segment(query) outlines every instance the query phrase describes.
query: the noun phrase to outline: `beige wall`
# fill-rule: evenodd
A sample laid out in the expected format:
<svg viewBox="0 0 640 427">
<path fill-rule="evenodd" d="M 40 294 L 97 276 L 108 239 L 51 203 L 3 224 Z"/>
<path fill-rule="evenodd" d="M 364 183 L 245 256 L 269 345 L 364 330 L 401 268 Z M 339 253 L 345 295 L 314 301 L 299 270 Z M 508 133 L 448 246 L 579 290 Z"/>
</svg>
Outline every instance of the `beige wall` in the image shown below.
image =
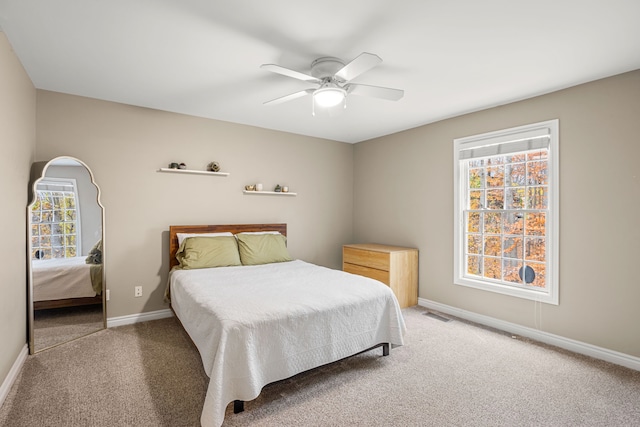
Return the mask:
<svg viewBox="0 0 640 427">
<path fill-rule="evenodd" d="M 335 268 L 341 267 L 341 245 L 352 240 L 353 195 L 353 145 L 222 122 L 38 90 L 37 115 L 37 160 L 47 160 L 60 155 L 69 155 L 83 160 L 92 170 L 102 193 L 101 199 L 106 211 L 106 231 L 105 246 L 107 286 L 111 291 L 111 299 L 108 303 L 108 317 L 115 317 L 168 308 L 162 299 L 168 271 L 168 226 L 174 224 L 211 224 L 263 222 L 286 222 L 289 227 L 289 249 L 293 257 Z M 202 170 L 213 160 L 218 161 L 228 177 L 157 173 L 158 169 L 173 161 L 186 163 L 189 168 Z M 242 195 L 244 185 L 261 181 L 268 190 L 277 184 L 288 185 L 297 197 Z M 143 285 L 143 298 L 133 298 L 135 285 Z"/>
<path fill-rule="evenodd" d="M 420 250 L 419 297 L 429 300 L 635 356 L 640 358 L 640 289 L 636 266 L 640 257 L 640 166 L 640 70 L 527 100 L 443 121 L 389 136 L 357 144 L 354 155 L 354 240 L 414 246 Z M 536 307 L 534 302 L 460 286 L 453 285 L 453 139 L 556 118 L 560 121 L 560 300 L 559 306 L 543 304 Z"/>
<path fill-rule="evenodd" d="M 35 143 L 36 91 L 24 69 L 12 50 L 3 32 L 0 31 L 0 147 L 3 159 L 0 169 L 0 194 L 2 194 L 2 207 L 0 211 L 0 234 L 4 243 L 0 247 L 0 259 L 5 260 L 0 275 L 0 342 L 0 384 L 3 382 L 16 359 L 27 341 L 26 286 L 26 219 L 27 191 L 30 166 L 34 157 Z"/>
</svg>

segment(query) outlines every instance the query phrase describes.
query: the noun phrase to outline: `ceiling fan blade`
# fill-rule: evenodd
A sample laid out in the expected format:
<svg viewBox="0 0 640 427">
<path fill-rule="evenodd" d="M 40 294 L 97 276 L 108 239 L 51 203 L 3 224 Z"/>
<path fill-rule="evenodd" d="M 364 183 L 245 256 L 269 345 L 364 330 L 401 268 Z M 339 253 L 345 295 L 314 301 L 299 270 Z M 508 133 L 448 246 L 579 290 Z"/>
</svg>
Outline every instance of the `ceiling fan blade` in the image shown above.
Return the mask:
<svg viewBox="0 0 640 427">
<path fill-rule="evenodd" d="M 305 96 L 314 92 L 316 90 L 314 89 L 309 89 L 301 91 L 281 97 L 268 101 L 263 103 L 263 105 L 276 105 Z"/>
<path fill-rule="evenodd" d="M 321 80 L 315 77 L 293 70 L 273 64 L 263 64 L 259 67 L 269 71 L 280 74 L 297 79 L 309 82 L 321 83 Z"/>
<path fill-rule="evenodd" d="M 374 97 L 392 101 L 396 101 L 402 98 L 404 94 L 403 90 L 384 87 L 374 86 L 359 84 L 348 84 L 345 88 L 349 94 L 364 96 Z"/>
<path fill-rule="evenodd" d="M 363 52 L 357 57 L 342 68 L 335 74 L 335 77 L 345 82 L 349 81 L 369 70 L 381 62 L 383 62 L 381 58 L 374 54 Z"/>
</svg>

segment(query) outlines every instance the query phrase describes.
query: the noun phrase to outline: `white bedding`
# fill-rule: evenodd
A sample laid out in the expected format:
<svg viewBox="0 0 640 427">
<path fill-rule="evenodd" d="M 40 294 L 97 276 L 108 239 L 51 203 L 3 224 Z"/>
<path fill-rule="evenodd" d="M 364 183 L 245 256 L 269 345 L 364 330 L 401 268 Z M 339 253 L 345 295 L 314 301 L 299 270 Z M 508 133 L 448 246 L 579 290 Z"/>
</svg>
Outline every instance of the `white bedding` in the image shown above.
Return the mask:
<svg viewBox="0 0 640 427">
<path fill-rule="evenodd" d="M 202 426 L 219 426 L 223 423 L 226 406 L 233 400 L 254 400 L 266 384 L 290 377 L 296 374 L 352 355 L 381 343 L 389 343 L 395 346 L 402 345 L 406 328 L 397 300 L 389 287 L 375 280 L 295 260 L 290 262 L 251 266 L 226 267 L 195 270 L 176 270 L 171 273 L 170 282 L 171 301 L 173 309 L 199 350 L 205 370 L 210 379 L 201 419 Z"/>
<path fill-rule="evenodd" d="M 32 260 L 33 292 L 33 301 L 43 301 L 73 298 L 93 297 L 97 295 L 93 289 L 90 274 L 91 265 L 85 262 L 85 257 L 75 257 L 71 258 L 61 258 L 45 260 Z"/>
</svg>

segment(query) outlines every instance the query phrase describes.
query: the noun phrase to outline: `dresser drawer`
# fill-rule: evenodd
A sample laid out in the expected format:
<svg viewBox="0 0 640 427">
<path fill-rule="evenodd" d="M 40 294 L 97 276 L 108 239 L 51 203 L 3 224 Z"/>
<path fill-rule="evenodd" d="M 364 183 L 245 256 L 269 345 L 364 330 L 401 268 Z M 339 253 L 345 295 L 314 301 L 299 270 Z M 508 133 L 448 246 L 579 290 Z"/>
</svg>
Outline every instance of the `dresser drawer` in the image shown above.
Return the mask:
<svg viewBox="0 0 640 427">
<path fill-rule="evenodd" d="M 390 270 L 389 253 L 383 252 L 378 252 L 354 248 L 345 246 L 343 249 L 343 263 L 348 263 L 380 270 L 388 271 Z"/>
<path fill-rule="evenodd" d="M 386 285 L 390 285 L 390 275 L 389 271 L 381 270 L 348 263 L 344 262 L 343 265 L 343 271 L 371 278 L 382 282 L 386 284 Z"/>
</svg>

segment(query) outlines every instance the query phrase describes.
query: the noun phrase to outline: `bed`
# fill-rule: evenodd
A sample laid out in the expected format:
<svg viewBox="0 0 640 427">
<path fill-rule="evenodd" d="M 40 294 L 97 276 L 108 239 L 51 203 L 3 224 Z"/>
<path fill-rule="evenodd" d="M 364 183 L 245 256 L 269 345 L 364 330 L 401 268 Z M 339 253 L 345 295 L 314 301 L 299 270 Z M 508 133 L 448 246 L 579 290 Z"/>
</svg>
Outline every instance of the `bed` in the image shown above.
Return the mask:
<svg viewBox="0 0 640 427">
<path fill-rule="evenodd" d="M 62 258 L 32 261 L 33 292 L 34 310 L 96 304 L 102 303 L 101 288 L 102 265 L 87 264 L 85 255 L 80 257 Z"/>
<path fill-rule="evenodd" d="M 234 402 L 234 413 L 243 410 L 243 401 L 254 400 L 266 385 L 314 368 L 381 346 L 386 357 L 390 347 L 401 346 L 406 328 L 397 300 L 387 286 L 375 280 L 319 266 L 295 259 L 261 263 L 249 257 L 246 242 L 286 240 L 286 224 L 245 224 L 205 226 L 170 226 L 170 260 L 171 270 L 167 291 L 172 309 L 199 351 L 205 371 L 210 378 L 200 422 L 205 427 L 222 425 L 228 403 Z M 215 238 L 237 243 L 242 263 L 215 267 L 190 268 L 184 258 L 188 244 L 178 245 L 178 234 L 220 233 L 231 232 L 234 238 Z M 280 236 L 252 236 L 246 233 L 276 231 Z M 202 243 L 205 236 L 187 240 Z M 181 263 L 175 258 L 182 256 Z"/>
</svg>

